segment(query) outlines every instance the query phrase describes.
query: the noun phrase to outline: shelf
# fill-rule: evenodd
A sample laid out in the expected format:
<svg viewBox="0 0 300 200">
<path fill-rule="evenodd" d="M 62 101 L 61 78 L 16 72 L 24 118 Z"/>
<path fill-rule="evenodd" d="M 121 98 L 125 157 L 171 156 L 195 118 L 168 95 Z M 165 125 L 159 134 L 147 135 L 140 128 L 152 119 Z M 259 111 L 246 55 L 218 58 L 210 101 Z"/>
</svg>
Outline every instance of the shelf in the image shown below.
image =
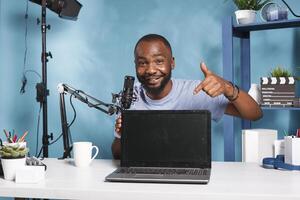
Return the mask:
<svg viewBox="0 0 300 200">
<path fill-rule="evenodd" d="M 276 29 L 291 28 L 300 27 L 300 19 L 295 19 L 280 21 L 258 23 L 243 25 L 236 25 L 232 17 L 224 17 L 222 25 L 222 35 L 223 69 L 223 77 L 227 80 L 234 81 L 236 76 L 240 78 L 240 86 L 243 90 L 248 91 L 250 87 L 251 81 L 251 73 L 250 46 L 251 31 L 271 30 Z M 235 121 L 232 116 L 226 115 L 223 119 L 223 124 L 226 124 L 223 126 L 224 138 L 224 161 L 235 161 L 235 150 L 236 144 L 235 125 Z M 234 65 L 235 56 L 234 53 L 234 37 L 238 37 L 240 44 L 239 54 L 240 58 L 240 66 L 242 66 L 237 74 L 235 74 Z M 270 111 L 285 111 L 283 110 L 292 111 L 300 111 L 300 108 L 292 107 L 261 107 L 263 111 L 267 112 Z M 242 129 L 251 129 L 251 121 L 247 120 L 241 120 L 241 125 Z"/>
<path fill-rule="evenodd" d="M 258 23 L 243 25 L 233 25 L 233 31 L 236 32 L 243 32 L 256 31 L 265 30 L 276 29 L 289 28 L 300 27 L 300 19 L 290 19 L 292 20 L 287 20 L 268 22 Z"/>
<path fill-rule="evenodd" d="M 264 106 L 260 108 L 263 110 L 300 110 L 300 108 L 298 107 L 266 107 Z"/>
</svg>

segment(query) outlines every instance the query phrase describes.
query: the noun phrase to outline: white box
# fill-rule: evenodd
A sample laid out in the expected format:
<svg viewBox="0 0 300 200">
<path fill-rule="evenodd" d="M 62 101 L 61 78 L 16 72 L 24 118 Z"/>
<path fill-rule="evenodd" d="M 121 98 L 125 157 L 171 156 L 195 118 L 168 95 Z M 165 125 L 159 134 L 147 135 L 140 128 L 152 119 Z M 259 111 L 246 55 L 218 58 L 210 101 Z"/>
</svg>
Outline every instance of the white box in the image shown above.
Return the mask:
<svg viewBox="0 0 300 200">
<path fill-rule="evenodd" d="M 284 155 L 285 153 L 285 148 L 284 150 L 285 142 L 282 138 L 282 140 L 275 140 L 274 143 L 274 156 L 272 157 L 276 158 L 277 155 Z"/>
<path fill-rule="evenodd" d="M 267 129 L 244 129 L 246 130 L 242 130 L 242 161 L 245 162 L 251 162 L 262 163 L 262 159 L 266 157 L 273 157 L 273 148 L 274 142 L 277 138 L 277 130 Z"/>
<path fill-rule="evenodd" d="M 45 167 L 43 166 L 28 166 L 28 165 L 21 168 L 17 169 L 16 173 L 16 177 L 15 179 L 16 183 L 36 183 L 40 182 L 40 181 L 45 179 Z"/>
<path fill-rule="evenodd" d="M 285 163 L 295 165 L 300 165 L 300 138 L 297 137 L 287 136 L 285 138 L 284 136 L 285 146 Z"/>
</svg>

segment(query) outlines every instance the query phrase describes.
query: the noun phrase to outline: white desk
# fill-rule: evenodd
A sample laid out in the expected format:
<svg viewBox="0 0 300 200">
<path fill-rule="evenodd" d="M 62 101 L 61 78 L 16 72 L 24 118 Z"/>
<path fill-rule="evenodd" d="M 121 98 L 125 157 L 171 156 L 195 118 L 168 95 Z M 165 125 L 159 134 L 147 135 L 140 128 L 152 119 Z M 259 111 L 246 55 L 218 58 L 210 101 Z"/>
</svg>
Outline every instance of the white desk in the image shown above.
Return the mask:
<svg viewBox="0 0 300 200">
<path fill-rule="evenodd" d="M 232 200 L 250 199 L 271 200 L 281 200 L 300 199 L 300 171 L 282 171 L 262 168 L 256 164 L 236 163 L 213 162 L 211 179 L 208 185 L 178 184 L 129 183 L 118 183 L 104 182 L 105 176 L 113 171 L 117 166 L 118 162 L 110 160 L 94 160 L 90 168 L 84 169 L 77 168 L 68 161 L 51 158 L 44 161 L 48 168 L 46 174 L 46 179 L 38 184 L 20 184 L 0 178 L 0 197 L 16 197 L 72 199 L 99 199 L 104 200 L 108 199 L 129 200 L 152 200 L 168 199 L 172 200 L 181 199 L 195 199 L 215 200 L 213 199 Z"/>
</svg>

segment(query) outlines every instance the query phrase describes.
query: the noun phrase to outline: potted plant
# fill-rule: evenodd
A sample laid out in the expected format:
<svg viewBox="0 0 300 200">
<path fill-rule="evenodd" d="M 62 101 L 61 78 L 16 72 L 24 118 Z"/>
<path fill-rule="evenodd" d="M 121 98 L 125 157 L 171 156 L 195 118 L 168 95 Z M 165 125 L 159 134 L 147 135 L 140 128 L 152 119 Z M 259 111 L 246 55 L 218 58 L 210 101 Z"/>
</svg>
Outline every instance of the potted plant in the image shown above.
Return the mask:
<svg viewBox="0 0 300 200">
<path fill-rule="evenodd" d="M 26 161 L 25 157 L 29 150 L 23 143 L 6 143 L 0 147 L 0 152 L 2 168 L 3 168 L 4 178 L 7 180 L 14 180 L 15 178 L 16 170 L 21 167 L 25 165 Z"/>
<path fill-rule="evenodd" d="M 282 67 L 278 66 L 271 71 L 269 77 L 261 77 L 261 87 L 262 105 L 267 106 L 279 106 L 283 107 L 288 106 L 293 106 L 293 99 L 294 101 L 296 91 L 295 90 L 295 81 L 299 79 L 293 76 L 292 77 L 292 73 Z"/>
<path fill-rule="evenodd" d="M 256 11 L 260 10 L 264 5 L 271 1 L 272 0 L 233 0 L 234 4 L 236 5 L 239 10 L 235 11 L 236 19 L 238 24 L 245 24 L 254 23 L 256 20 Z"/>
</svg>

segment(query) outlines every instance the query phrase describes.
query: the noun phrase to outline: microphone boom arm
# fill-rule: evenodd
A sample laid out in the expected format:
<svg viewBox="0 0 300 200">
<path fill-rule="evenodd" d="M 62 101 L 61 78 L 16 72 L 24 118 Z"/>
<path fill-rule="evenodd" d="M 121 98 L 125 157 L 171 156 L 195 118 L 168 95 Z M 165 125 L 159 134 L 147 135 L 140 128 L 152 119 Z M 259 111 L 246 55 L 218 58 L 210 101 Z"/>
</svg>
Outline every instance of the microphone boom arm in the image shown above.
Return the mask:
<svg viewBox="0 0 300 200">
<path fill-rule="evenodd" d="M 115 110 L 116 106 L 112 104 L 108 104 L 101 101 L 89 95 L 84 93 L 85 92 L 79 91 L 86 96 L 85 100 L 87 101 L 83 103 L 85 103 L 90 107 L 95 108 L 107 114 L 111 115 L 115 113 Z M 94 103 L 92 103 L 92 102 L 88 100 L 90 99 L 94 101 Z M 101 107 L 104 107 L 108 109 L 106 110 L 103 108 Z"/>
<path fill-rule="evenodd" d="M 60 109 L 61 119 L 62 131 L 64 150 L 63 157 L 60 159 L 71 158 L 71 156 L 72 146 L 70 146 L 69 133 L 69 126 L 67 122 L 67 118 L 65 104 L 64 95 L 67 93 L 74 96 L 77 99 L 86 104 L 90 107 L 95 108 L 109 115 L 112 115 L 119 112 L 122 108 L 121 107 L 114 104 L 111 104 L 105 103 L 87 94 L 80 90 L 75 89 L 70 86 L 62 83 L 58 85 L 58 91 L 60 94 Z"/>
<path fill-rule="evenodd" d="M 58 88 L 59 93 L 68 93 L 72 95 L 77 99 L 86 104 L 90 107 L 95 108 L 109 115 L 112 115 L 118 112 L 121 108 L 118 106 L 114 104 L 109 104 L 99 100 L 87 94 L 81 90 L 78 90 L 71 87 L 66 84 L 60 84 L 59 83 Z"/>
</svg>

